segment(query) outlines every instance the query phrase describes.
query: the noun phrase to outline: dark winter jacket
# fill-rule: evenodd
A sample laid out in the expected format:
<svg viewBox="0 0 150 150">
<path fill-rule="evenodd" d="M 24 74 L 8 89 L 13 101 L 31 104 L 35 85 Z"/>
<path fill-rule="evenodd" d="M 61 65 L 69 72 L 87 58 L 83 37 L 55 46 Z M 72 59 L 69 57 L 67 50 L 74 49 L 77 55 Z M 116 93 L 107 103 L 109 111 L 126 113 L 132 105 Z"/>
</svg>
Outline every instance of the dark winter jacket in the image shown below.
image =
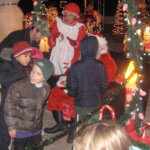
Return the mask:
<svg viewBox="0 0 150 150">
<path fill-rule="evenodd" d="M 29 77 L 26 78 L 21 80 L 20 80 L 12 84 L 10 88 L 9 89 L 5 102 L 5 107 L 4 111 L 5 121 L 8 127 L 8 130 L 12 130 L 15 129 L 18 131 L 22 131 L 33 132 L 33 133 L 40 130 L 42 127 L 42 121 L 43 107 L 49 94 L 50 90 L 50 89 L 49 85 L 45 82 L 44 82 L 42 87 L 38 88 L 34 85 L 36 84 L 31 84 L 29 80 Z"/>
<path fill-rule="evenodd" d="M 0 135 L 7 132 L 7 128 L 4 121 L 4 106 L 6 95 L 11 84 L 16 81 L 26 77 L 26 76 L 30 74 L 29 73 L 31 69 L 28 65 L 27 67 L 21 65 L 18 61 L 15 60 L 13 56 L 12 55 L 12 60 L 11 61 L 5 60 L 2 58 L 0 58 L 0 82 L 2 87 L 1 92 L 2 99 L 0 105 Z"/>
<path fill-rule="evenodd" d="M 31 29 L 30 28 L 28 29 L 18 30 L 10 33 L 0 44 L 0 51 L 1 53 L 2 49 L 7 47 L 8 48 L 13 48 L 14 44 L 20 41 L 25 41 L 29 43 L 31 45 L 29 46 L 36 47 L 38 48 L 39 46 L 39 42 L 33 41 L 31 43 L 30 34 Z"/>
<path fill-rule="evenodd" d="M 92 107 L 101 106 L 102 100 L 102 96 L 107 88 L 108 83 L 107 82 L 107 75 L 105 65 L 101 62 L 96 60 L 95 57 L 97 52 L 98 44 L 96 37 L 92 36 L 84 38 L 81 42 L 80 48 L 81 50 L 81 60 L 80 60 L 72 65 L 68 73 L 67 82 L 68 94 L 71 96 L 75 97 L 75 106 L 84 107 Z"/>
</svg>

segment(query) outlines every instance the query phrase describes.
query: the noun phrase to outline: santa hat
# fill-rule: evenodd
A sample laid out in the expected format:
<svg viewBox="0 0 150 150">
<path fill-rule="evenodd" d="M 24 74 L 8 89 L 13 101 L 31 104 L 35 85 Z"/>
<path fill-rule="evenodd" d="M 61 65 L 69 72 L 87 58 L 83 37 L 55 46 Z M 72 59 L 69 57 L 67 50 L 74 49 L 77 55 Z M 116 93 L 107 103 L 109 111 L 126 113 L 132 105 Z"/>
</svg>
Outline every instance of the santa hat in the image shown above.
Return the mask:
<svg viewBox="0 0 150 150">
<path fill-rule="evenodd" d="M 78 18 L 80 15 L 80 10 L 79 6 L 75 3 L 72 2 L 70 3 L 65 6 L 63 11 L 62 12 L 63 16 L 64 14 L 65 13 L 67 12 L 72 14 Z"/>
<path fill-rule="evenodd" d="M 13 51 L 14 55 L 15 58 L 21 55 L 23 55 L 29 53 L 34 54 L 34 51 L 32 47 L 30 47 L 30 45 L 25 41 L 21 41 L 16 43 L 15 43 L 13 47 Z"/>
<path fill-rule="evenodd" d="M 93 36 L 97 36 L 96 37 L 98 41 L 98 50 L 96 58 L 98 58 L 103 54 L 107 53 L 108 51 L 108 46 L 106 38 L 102 35 L 98 33 L 93 32 L 91 35 Z"/>
</svg>

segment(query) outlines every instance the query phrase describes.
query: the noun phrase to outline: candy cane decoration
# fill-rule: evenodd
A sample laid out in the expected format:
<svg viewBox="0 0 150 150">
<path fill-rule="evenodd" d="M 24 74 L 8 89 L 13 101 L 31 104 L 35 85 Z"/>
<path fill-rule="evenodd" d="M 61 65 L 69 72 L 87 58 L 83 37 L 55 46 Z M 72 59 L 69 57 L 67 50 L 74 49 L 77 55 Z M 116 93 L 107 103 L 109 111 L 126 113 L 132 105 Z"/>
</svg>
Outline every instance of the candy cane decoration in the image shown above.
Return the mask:
<svg viewBox="0 0 150 150">
<path fill-rule="evenodd" d="M 103 105 L 99 111 L 99 120 L 102 120 L 103 118 L 103 113 L 104 109 L 108 109 L 110 112 L 113 120 L 116 120 L 115 113 L 114 109 L 112 109 L 114 108 L 108 105 Z"/>
<path fill-rule="evenodd" d="M 142 128 L 142 134 L 143 140 L 145 137 L 146 132 L 145 134 L 145 132 L 147 127 L 150 127 L 150 123 L 147 122 L 147 124 L 146 122 Z"/>
</svg>

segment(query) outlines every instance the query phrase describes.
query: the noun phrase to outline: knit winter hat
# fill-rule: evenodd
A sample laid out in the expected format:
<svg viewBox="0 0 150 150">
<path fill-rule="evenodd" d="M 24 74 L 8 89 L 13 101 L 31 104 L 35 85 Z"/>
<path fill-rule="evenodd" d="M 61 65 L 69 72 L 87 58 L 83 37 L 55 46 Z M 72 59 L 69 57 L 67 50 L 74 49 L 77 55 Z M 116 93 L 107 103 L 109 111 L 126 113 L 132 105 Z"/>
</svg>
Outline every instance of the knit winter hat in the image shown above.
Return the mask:
<svg viewBox="0 0 150 150">
<path fill-rule="evenodd" d="M 41 70 L 45 79 L 46 80 L 50 79 L 49 78 L 52 74 L 54 70 L 53 64 L 47 59 L 45 58 L 41 59 L 40 59 L 35 62 L 34 65 L 37 65 Z"/>
<path fill-rule="evenodd" d="M 70 3 L 65 6 L 63 11 L 62 12 L 63 16 L 65 12 L 67 12 L 71 13 L 77 17 L 77 19 L 80 15 L 80 9 L 78 5 L 76 3 L 72 2 Z"/>
<path fill-rule="evenodd" d="M 13 47 L 13 51 L 14 55 L 15 58 L 21 55 L 23 55 L 29 53 L 34 54 L 33 48 L 31 47 L 30 46 L 26 41 L 22 41 L 15 43 Z"/>
</svg>

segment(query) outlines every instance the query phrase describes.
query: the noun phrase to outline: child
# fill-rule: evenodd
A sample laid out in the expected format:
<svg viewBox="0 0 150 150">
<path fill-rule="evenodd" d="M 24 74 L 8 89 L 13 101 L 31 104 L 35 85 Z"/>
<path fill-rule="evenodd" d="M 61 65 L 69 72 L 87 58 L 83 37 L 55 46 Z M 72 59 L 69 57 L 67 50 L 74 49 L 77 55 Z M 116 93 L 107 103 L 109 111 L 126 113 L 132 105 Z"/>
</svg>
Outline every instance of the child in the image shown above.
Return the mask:
<svg viewBox="0 0 150 150">
<path fill-rule="evenodd" d="M 98 121 L 96 122 L 90 123 L 82 126 L 78 131 L 76 134 L 74 141 L 74 146 L 75 150 L 128 150 L 130 145 L 132 145 L 130 141 L 128 136 L 126 134 L 124 129 L 119 125 L 112 121 Z"/>
<path fill-rule="evenodd" d="M 74 97 L 75 97 L 74 104 L 75 102 L 75 113 L 80 115 L 79 116 L 79 120 L 83 119 L 86 114 L 90 112 L 97 107 L 101 107 L 102 103 L 102 97 L 104 93 L 108 86 L 106 69 L 104 64 L 96 59 L 96 56 L 98 48 L 98 42 L 96 37 L 94 36 L 88 36 L 90 37 L 85 37 L 81 42 L 80 48 L 81 50 L 81 60 L 80 60 L 72 65 L 68 73 L 67 82 L 68 95 Z M 69 139 L 72 139 L 68 136 L 69 144 L 71 142 Z"/>
<path fill-rule="evenodd" d="M 33 54 L 33 50 L 26 41 L 21 41 L 14 44 L 13 49 L 13 54 L 9 53 L 8 52 L 7 56 L 5 55 L 1 55 L 0 62 L 0 82 L 2 86 L 1 92 L 2 100 L 0 106 L 0 149 L 4 150 L 8 150 L 8 147 L 10 139 L 6 125 L 4 119 L 4 107 L 5 99 L 7 92 L 9 88 L 12 83 L 29 75 L 30 71 L 30 67 L 29 65 L 31 58 L 31 54 Z M 10 55 L 9 57 L 8 55 L 8 53 Z"/>
<path fill-rule="evenodd" d="M 53 67 L 52 63 L 48 60 L 44 58 L 37 61 L 36 61 L 34 65 L 30 74 L 30 78 L 28 77 L 12 84 L 8 91 L 7 96 L 5 102 L 5 108 L 4 110 L 5 120 L 8 127 L 9 134 L 13 139 L 14 137 L 14 149 L 17 150 L 24 150 L 26 146 L 30 146 L 29 147 L 38 145 L 42 139 L 41 137 L 42 121 L 43 107 L 48 96 L 50 91 L 50 87 L 49 86 L 46 82 L 51 75 L 53 71 Z"/>
</svg>

